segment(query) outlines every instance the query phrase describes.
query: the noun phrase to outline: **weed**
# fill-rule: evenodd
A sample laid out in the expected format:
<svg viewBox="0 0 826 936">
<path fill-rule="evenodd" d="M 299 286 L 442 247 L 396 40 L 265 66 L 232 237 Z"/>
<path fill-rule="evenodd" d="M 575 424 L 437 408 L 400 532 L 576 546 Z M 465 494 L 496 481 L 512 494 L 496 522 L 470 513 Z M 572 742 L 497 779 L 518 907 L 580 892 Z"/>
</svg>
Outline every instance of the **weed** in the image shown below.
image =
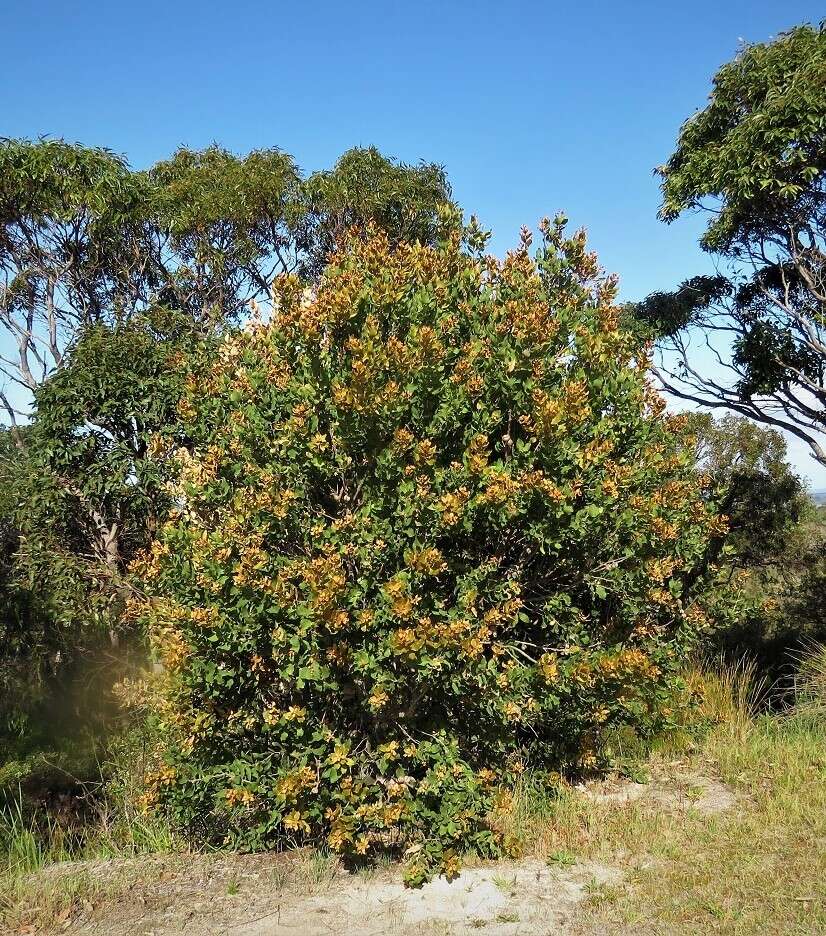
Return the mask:
<svg viewBox="0 0 826 936">
<path fill-rule="evenodd" d="M 306 884 L 313 889 L 330 883 L 338 870 L 339 860 L 333 853 L 322 849 L 316 849 L 309 852 L 308 856 L 302 863 L 302 871 L 301 876 Z"/>
<path fill-rule="evenodd" d="M 644 784 L 648 784 L 651 778 L 649 769 L 645 764 L 637 763 L 631 763 L 621 764 L 619 771 L 622 776 L 636 783 Z"/>
<path fill-rule="evenodd" d="M 558 850 L 549 855 L 547 859 L 548 866 L 569 867 L 576 863 L 576 856 L 564 850 Z"/>
<path fill-rule="evenodd" d="M 284 891 L 291 880 L 292 876 L 286 862 L 279 861 L 271 873 L 271 882 L 274 889 L 278 894 Z"/>
<path fill-rule="evenodd" d="M 491 879 L 494 884 L 499 890 L 508 895 L 512 896 L 515 894 L 517 881 L 516 877 L 508 877 L 501 875 L 493 875 Z"/>
</svg>

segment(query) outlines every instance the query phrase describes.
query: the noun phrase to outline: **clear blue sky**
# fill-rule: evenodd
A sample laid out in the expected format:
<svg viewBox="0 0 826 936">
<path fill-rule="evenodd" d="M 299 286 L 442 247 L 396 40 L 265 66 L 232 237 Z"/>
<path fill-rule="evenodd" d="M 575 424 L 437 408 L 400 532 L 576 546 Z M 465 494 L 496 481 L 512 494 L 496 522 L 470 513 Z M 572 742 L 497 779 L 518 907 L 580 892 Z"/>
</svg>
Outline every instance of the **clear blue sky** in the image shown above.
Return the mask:
<svg viewBox="0 0 826 936">
<path fill-rule="evenodd" d="M 651 169 L 668 157 L 682 120 L 705 102 L 714 70 L 735 53 L 740 40 L 762 41 L 799 22 L 820 20 L 824 5 L 800 0 L 698 0 L 680 3 L 645 0 L 553 2 L 327 2 L 144 0 L 136 3 L 6 0 L 2 16 L 1 135 L 27 137 L 49 135 L 112 148 L 140 168 L 170 154 L 179 144 L 200 148 L 215 141 L 237 152 L 275 144 L 291 153 L 306 171 L 330 166 L 347 147 L 370 144 L 407 161 L 433 160 L 445 163 L 458 200 L 495 232 L 494 249 L 501 252 L 515 242 L 519 228 L 563 207 L 576 225 L 585 225 L 605 267 L 620 273 L 624 298 L 637 298 L 709 267 L 696 247 L 697 219 L 666 226 L 657 222 L 658 188 Z M 826 488 L 826 477 L 799 448 L 794 461 L 818 486 Z"/>
</svg>

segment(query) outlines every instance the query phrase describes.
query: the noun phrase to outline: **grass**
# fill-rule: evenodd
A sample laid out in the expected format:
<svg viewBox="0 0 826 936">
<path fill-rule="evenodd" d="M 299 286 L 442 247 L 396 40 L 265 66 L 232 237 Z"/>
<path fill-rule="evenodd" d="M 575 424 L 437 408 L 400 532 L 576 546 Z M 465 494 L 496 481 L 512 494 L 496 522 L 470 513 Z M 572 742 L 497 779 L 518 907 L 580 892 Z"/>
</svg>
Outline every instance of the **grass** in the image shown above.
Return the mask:
<svg viewBox="0 0 826 936">
<path fill-rule="evenodd" d="M 118 887 L 118 874 L 110 868 L 102 875 L 100 862 L 120 867 L 121 860 L 138 855 L 165 855 L 176 847 L 166 823 L 144 814 L 137 805 L 152 754 L 151 738 L 142 724 L 116 735 L 105 748 L 106 762 L 99 762 L 100 748 L 84 736 L 67 738 L 55 761 L 42 750 L 24 759 L 10 760 L 0 776 L 0 930 L 54 932 L 78 909 L 108 898 Z M 26 797 L 7 775 L 10 768 L 22 771 L 21 780 L 25 787 L 42 793 L 50 789 L 44 777 L 58 777 L 71 792 L 60 814 L 32 805 L 32 796 Z"/>
<path fill-rule="evenodd" d="M 28 926 L 49 930 L 68 918 L 75 908 L 95 902 L 106 895 L 112 882 L 104 883 L 92 868 L 78 862 L 102 861 L 142 854 L 155 854 L 169 851 L 171 845 L 168 831 L 159 824 L 122 810 L 115 819 L 111 814 L 111 808 L 101 809 L 95 821 L 78 826 L 63 824 L 44 812 L 25 810 L 21 795 L 0 803 L 0 929 L 23 929 Z"/>
<path fill-rule="evenodd" d="M 38 816 L 27 816 L 22 805 L 22 797 L 8 801 L 0 810 L 0 925 L 13 929 L 23 928 L 30 920 L 36 920 L 38 925 L 55 927 L 64 921 L 79 902 L 90 898 L 95 892 L 94 879 L 86 872 L 52 877 L 43 876 L 36 874 L 49 865 L 69 860 L 71 854 L 57 824 L 47 818 L 41 823 Z"/>
<path fill-rule="evenodd" d="M 559 855 L 594 859 L 624 869 L 623 885 L 598 888 L 590 895 L 578 925 L 581 934 L 639 933 L 790 934 L 826 933 L 826 722 L 824 718 L 826 655 L 821 649 L 804 668 L 798 706 L 780 715 L 759 715 L 767 689 L 750 665 L 718 666 L 693 677 L 703 688 L 703 700 L 698 717 L 707 728 L 691 743 L 651 758 L 652 774 L 680 788 L 688 808 L 670 809 L 643 799 L 626 803 L 594 801 L 563 785 L 552 795 L 527 779 L 517 798 L 513 820 L 535 854 L 559 865 Z M 733 809 L 711 814 L 690 807 L 698 789 L 691 777 L 717 777 L 738 795 Z"/>
<path fill-rule="evenodd" d="M 826 734 L 822 726 L 794 718 L 756 720 L 747 735 L 726 726 L 713 731 L 703 748 L 704 762 L 719 769 L 720 777 L 742 794 L 736 809 L 720 815 L 651 815 L 642 810 L 626 810 L 627 828 L 617 829 L 615 821 L 589 844 L 605 852 L 613 847 L 625 853 L 624 864 L 631 869 L 627 884 L 612 901 L 603 901 L 593 914 L 591 929 L 608 933 L 616 922 L 646 932 L 783 934 L 826 932 L 826 858 L 823 844 L 826 838 Z"/>
</svg>

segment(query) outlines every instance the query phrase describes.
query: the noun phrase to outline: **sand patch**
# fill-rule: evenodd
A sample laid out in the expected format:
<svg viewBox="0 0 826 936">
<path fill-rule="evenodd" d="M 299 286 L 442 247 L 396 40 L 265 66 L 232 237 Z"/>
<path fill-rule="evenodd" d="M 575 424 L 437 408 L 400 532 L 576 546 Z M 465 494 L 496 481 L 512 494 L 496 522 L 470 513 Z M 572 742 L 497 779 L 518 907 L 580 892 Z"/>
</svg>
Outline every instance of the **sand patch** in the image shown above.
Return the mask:
<svg viewBox="0 0 826 936">
<path fill-rule="evenodd" d="M 586 861 L 565 870 L 552 869 L 538 860 L 466 869 L 451 883 L 440 877 L 420 889 L 412 890 L 393 880 L 344 881 L 323 894 L 297 903 L 265 918 L 225 929 L 226 936 L 273 936 L 358 933 L 362 936 L 391 936 L 435 932 L 459 936 L 482 933 L 492 936 L 533 936 L 537 934 L 564 933 L 572 911 L 595 885 L 618 882 L 620 874 L 614 869 Z"/>
<path fill-rule="evenodd" d="M 605 781 L 579 785 L 578 789 L 592 802 L 622 804 L 635 802 L 665 811 L 681 811 L 694 810 L 707 815 L 724 812 L 733 808 L 742 797 L 721 781 L 713 777 L 677 769 L 653 774 L 649 784 L 615 778 Z"/>
</svg>

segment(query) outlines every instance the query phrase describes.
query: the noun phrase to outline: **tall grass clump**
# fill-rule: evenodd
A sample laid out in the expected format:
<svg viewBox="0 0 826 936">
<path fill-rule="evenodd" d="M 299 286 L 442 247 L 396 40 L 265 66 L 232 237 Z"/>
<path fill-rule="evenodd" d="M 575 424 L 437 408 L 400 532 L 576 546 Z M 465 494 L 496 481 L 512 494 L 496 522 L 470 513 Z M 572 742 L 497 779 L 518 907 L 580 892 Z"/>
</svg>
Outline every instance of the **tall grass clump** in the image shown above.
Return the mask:
<svg viewBox="0 0 826 936">
<path fill-rule="evenodd" d="M 719 725 L 736 734 L 745 734 L 752 728 L 755 718 L 765 707 L 771 696 L 772 684 L 755 659 L 745 656 L 733 660 L 721 655 L 718 659 L 704 661 L 691 679 L 699 690 L 697 716 L 701 724 Z"/>
<path fill-rule="evenodd" d="M 809 642 L 804 647 L 799 656 L 798 667 L 795 689 L 795 703 L 797 710 L 801 713 L 815 717 L 826 718 L 826 644 L 815 642 Z"/>
<path fill-rule="evenodd" d="M 140 807 L 139 791 L 143 790 L 143 779 L 136 770 L 136 761 L 121 759 L 126 750 L 133 750 L 132 742 L 126 742 L 124 748 L 116 750 L 117 758 L 102 765 L 101 781 L 74 792 L 77 799 L 75 812 L 56 813 L 27 799 L 22 790 L 8 791 L 0 799 L 0 928 L 38 927 L 47 931 L 63 922 L 80 901 L 87 902 L 102 889 L 94 869 L 87 866 L 88 862 L 170 852 L 175 843 L 168 825 L 159 815 L 149 815 Z"/>
<path fill-rule="evenodd" d="M 18 792 L 16 796 L 7 797 L 0 801 L 0 875 L 4 878 L 18 877 L 38 870 L 48 863 L 64 860 L 70 856 L 66 847 L 65 836 L 61 833 L 59 824 L 47 815 L 41 815 L 25 808 L 22 794 Z"/>
</svg>

